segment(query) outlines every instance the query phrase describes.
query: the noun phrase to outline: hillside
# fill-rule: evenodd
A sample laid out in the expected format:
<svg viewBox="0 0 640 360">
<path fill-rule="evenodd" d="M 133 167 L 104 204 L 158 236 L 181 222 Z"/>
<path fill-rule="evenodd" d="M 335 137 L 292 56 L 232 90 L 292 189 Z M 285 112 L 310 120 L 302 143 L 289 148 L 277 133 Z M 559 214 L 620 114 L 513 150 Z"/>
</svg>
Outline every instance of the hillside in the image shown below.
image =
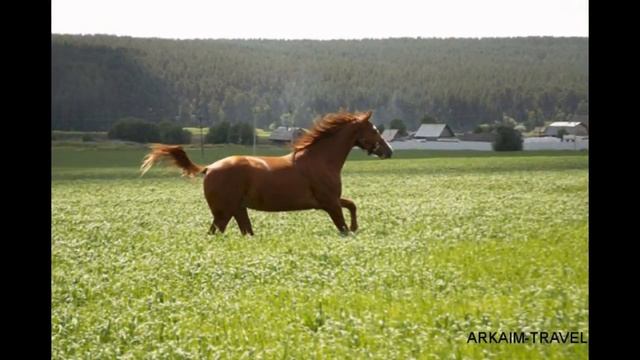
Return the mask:
<svg viewBox="0 0 640 360">
<path fill-rule="evenodd" d="M 154 121 L 168 119 L 189 127 L 199 123 L 192 115 L 201 116 L 208 126 L 220 120 L 256 122 L 261 129 L 281 124 L 307 126 L 316 115 L 337 110 L 342 107 L 352 110 L 374 109 L 375 122 L 388 124 L 394 118 L 401 118 L 413 129 L 426 114 L 459 130 L 469 130 L 481 123 L 497 121 L 506 115 L 531 127 L 550 120 L 564 120 L 570 114 L 588 112 L 588 38 L 418 39 L 356 40 L 315 41 L 307 40 L 174 40 L 103 36 L 52 35 L 52 128 L 58 130 L 106 130 L 119 117 L 134 116 Z"/>
</svg>

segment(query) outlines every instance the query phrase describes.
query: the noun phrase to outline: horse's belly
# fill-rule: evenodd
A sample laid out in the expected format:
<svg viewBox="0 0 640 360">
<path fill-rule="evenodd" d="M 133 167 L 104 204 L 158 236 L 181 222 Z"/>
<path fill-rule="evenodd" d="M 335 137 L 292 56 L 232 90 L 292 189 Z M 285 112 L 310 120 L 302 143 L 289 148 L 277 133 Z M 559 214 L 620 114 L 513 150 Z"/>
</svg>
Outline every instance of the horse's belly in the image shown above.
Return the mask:
<svg viewBox="0 0 640 360">
<path fill-rule="evenodd" d="M 245 198 L 245 206 L 251 209 L 263 211 L 284 211 L 303 210 L 316 208 L 317 206 L 316 202 L 309 199 L 288 195 L 278 197 L 271 194 L 261 194 L 259 195 Z"/>
<path fill-rule="evenodd" d="M 247 207 L 251 209 L 265 211 L 287 211 L 312 209 L 317 207 L 317 203 L 311 192 L 307 189 L 299 184 L 294 184 L 272 183 L 268 181 L 261 182 L 251 186 L 245 197 L 244 202 Z"/>
<path fill-rule="evenodd" d="M 254 210 L 270 212 L 276 212 L 293 211 L 314 209 L 318 207 L 313 206 L 302 204 L 289 204 L 285 205 L 269 204 L 247 204 L 247 208 Z"/>
</svg>

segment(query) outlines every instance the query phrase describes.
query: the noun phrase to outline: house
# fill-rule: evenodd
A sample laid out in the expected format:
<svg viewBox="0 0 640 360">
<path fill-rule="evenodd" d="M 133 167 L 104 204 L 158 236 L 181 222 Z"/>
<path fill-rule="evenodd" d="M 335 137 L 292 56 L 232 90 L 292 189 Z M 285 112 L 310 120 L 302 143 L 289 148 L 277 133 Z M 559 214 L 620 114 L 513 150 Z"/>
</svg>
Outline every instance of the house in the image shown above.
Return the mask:
<svg viewBox="0 0 640 360">
<path fill-rule="evenodd" d="M 450 127 L 446 124 L 422 124 L 417 131 L 414 136 L 414 138 L 419 139 L 423 139 L 433 141 L 443 140 L 450 139 L 457 139 L 454 133 Z"/>
<path fill-rule="evenodd" d="M 588 129 L 589 123 L 589 116 L 587 115 L 577 115 L 573 114 L 569 120 L 571 122 L 580 122 L 586 125 Z"/>
<path fill-rule="evenodd" d="M 391 142 L 399 137 L 398 134 L 398 129 L 385 129 L 381 135 L 381 136 L 385 141 L 390 142 Z"/>
<path fill-rule="evenodd" d="M 547 126 L 544 132 L 544 136 L 557 136 L 559 131 L 563 128 L 567 134 L 571 135 L 588 136 L 588 127 L 585 123 L 579 122 L 554 122 Z"/>
<path fill-rule="evenodd" d="M 496 137 L 496 134 L 492 132 L 483 132 L 479 133 L 465 133 L 458 138 L 462 141 L 488 142 L 494 142 Z"/>
<path fill-rule="evenodd" d="M 542 136 L 544 135 L 545 127 L 543 126 L 538 126 L 540 127 L 536 127 L 532 130 L 532 134 L 534 134 L 536 136 Z"/>
<path fill-rule="evenodd" d="M 300 128 L 289 128 L 281 126 L 275 129 L 270 135 L 268 139 L 272 142 L 282 144 L 286 143 L 290 143 L 296 140 L 300 135 L 304 134 L 304 130 Z"/>
</svg>

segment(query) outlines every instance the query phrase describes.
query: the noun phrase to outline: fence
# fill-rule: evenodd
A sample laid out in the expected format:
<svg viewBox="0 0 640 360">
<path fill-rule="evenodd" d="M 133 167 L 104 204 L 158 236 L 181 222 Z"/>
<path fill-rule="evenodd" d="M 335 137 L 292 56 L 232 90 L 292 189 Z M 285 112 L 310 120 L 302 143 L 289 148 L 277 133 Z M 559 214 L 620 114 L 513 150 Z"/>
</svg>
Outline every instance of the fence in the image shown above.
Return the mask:
<svg viewBox="0 0 640 360">
<path fill-rule="evenodd" d="M 491 142 L 465 141 L 430 141 L 408 140 L 406 141 L 396 141 L 389 143 L 394 150 L 464 150 L 487 151 L 493 151 Z M 544 150 L 588 150 L 589 140 L 577 138 L 575 141 L 563 141 L 557 138 L 526 138 L 523 142 L 523 150 L 527 151 Z"/>
</svg>

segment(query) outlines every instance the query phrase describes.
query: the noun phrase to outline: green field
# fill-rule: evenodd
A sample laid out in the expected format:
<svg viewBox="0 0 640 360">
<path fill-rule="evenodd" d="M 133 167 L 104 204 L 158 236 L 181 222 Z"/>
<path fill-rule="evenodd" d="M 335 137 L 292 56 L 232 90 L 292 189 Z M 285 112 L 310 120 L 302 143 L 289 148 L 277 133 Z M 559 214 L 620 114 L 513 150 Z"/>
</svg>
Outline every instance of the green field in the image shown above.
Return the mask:
<svg viewBox="0 0 640 360">
<path fill-rule="evenodd" d="M 200 128 L 196 127 L 186 127 L 183 129 L 189 131 L 192 135 L 192 144 L 200 144 L 201 136 L 205 136 L 209 133 L 209 128 L 202 128 L 202 133 Z M 267 130 L 256 128 L 257 142 L 263 144 L 268 143 L 268 137 L 270 136 L 271 132 Z"/>
<path fill-rule="evenodd" d="M 198 127 L 185 127 L 183 129 L 189 132 L 193 135 L 199 135 L 201 134 L 201 130 L 203 135 L 207 135 L 209 130 L 209 128 L 208 127 L 204 127 L 201 129 Z"/>
<path fill-rule="evenodd" d="M 106 131 L 99 132 L 95 131 L 91 132 L 75 131 L 67 131 L 53 130 L 51 138 L 56 147 L 64 146 L 79 147 L 121 148 L 123 145 L 121 141 L 114 141 L 109 139 Z M 202 137 L 208 134 L 209 128 L 205 127 L 201 129 L 197 127 L 185 127 L 184 130 L 188 131 L 192 135 L 191 144 L 200 145 Z M 264 145 L 269 144 L 268 138 L 272 132 L 257 128 L 256 127 L 257 143 Z M 131 143 L 124 146 L 134 147 L 139 147 L 140 145 Z"/>
<path fill-rule="evenodd" d="M 343 194 L 358 205 L 360 230 L 356 235 L 341 237 L 326 214 L 319 211 L 280 213 L 250 212 L 256 237 L 242 237 L 233 221 L 225 235 L 206 236 L 211 217 L 202 194 L 201 180 L 184 180 L 175 169 L 154 168 L 141 179 L 137 171 L 144 149 L 53 148 L 52 189 L 52 357 L 56 359 L 84 358 L 361 359 L 485 359 L 587 359 L 588 344 L 466 344 L 470 331 L 582 331 L 588 339 L 588 155 L 574 152 L 550 153 L 396 152 L 391 160 L 371 160 L 355 150 L 343 169 Z M 194 161 L 205 164 L 232 153 L 251 153 L 251 148 L 221 147 L 206 150 L 203 160 L 198 149 L 188 150 Z M 285 153 L 282 149 L 266 147 L 259 150 L 273 154 Z"/>
<path fill-rule="evenodd" d="M 256 128 L 257 137 L 258 136 L 263 137 L 267 137 L 269 136 L 271 132 L 267 130 L 259 129 L 261 128 Z M 195 135 L 197 134 L 199 135 L 201 131 L 199 127 L 185 127 L 184 130 L 186 130 L 190 132 Z M 202 131 L 204 135 L 208 134 L 209 129 L 208 127 L 204 127 L 203 126 Z"/>
</svg>

